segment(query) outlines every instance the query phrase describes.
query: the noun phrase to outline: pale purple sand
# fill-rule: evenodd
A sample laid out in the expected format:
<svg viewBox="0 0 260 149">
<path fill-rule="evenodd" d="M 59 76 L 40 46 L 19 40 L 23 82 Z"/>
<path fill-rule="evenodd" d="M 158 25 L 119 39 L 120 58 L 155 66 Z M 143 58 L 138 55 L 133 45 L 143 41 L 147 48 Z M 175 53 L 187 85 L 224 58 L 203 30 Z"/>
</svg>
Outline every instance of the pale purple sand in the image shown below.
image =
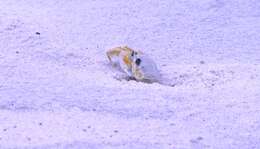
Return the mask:
<svg viewBox="0 0 260 149">
<path fill-rule="evenodd" d="M 260 149 L 260 0 L 154 0 L 150 1 L 142 0 L 135 1 L 97 0 L 0 0 L 0 148 L 61 148 L 120 149 L 124 148 L 135 149 L 202 149 L 206 148 L 219 149 Z M 110 66 L 104 52 L 108 49 L 119 45 L 127 45 L 133 48 L 142 50 L 155 60 L 163 76 L 172 86 L 155 83 L 151 84 L 115 79 L 122 74 Z"/>
</svg>

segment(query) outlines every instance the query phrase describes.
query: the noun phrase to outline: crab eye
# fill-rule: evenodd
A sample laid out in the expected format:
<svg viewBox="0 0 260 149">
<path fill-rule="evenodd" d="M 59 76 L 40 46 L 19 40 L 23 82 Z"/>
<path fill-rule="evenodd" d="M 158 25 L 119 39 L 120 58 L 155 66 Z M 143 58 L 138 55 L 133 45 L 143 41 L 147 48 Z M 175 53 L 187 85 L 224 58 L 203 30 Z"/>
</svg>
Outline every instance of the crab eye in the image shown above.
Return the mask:
<svg viewBox="0 0 260 149">
<path fill-rule="evenodd" d="M 133 50 L 131 53 L 132 58 L 134 56 L 135 52 Z"/>
<path fill-rule="evenodd" d="M 132 51 L 131 55 L 133 58 L 136 54 L 137 56 L 137 52 L 133 51 Z"/>
<path fill-rule="evenodd" d="M 138 59 L 136 59 L 135 63 L 137 63 L 135 64 L 139 66 L 141 62 L 141 59 L 139 57 Z"/>
</svg>

